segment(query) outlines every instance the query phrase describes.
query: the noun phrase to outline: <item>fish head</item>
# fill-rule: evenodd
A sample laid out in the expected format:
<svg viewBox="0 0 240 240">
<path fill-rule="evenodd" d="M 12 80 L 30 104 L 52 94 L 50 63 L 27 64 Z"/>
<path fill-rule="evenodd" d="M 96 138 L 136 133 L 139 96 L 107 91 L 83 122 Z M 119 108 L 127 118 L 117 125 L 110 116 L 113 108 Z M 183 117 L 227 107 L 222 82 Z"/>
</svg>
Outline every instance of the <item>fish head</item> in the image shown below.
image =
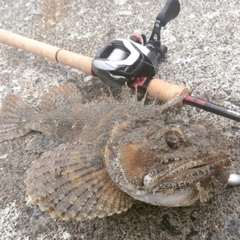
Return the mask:
<svg viewBox="0 0 240 240">
<path fill-rule="evenodd" d="M 107 170 L 113 181 L 125 192 L 134 198 L 138 200 L 157 205 L 172 207 L 179 206 L 189 206 L 199 199 L 202 203 L 207 200 L 211 191 L 220 189 L 226 186 L 229 176 L 229 158 L 228 144 L 222 133 L 212 126 L 195 123 L 191 124 L 186 124 L 180 121 L 176 122 L 166 122 L 154 119 L 145 122 L 137 121 L 126 121 L 118 125 L 112 130 L 111 135 L 105 149 L 105 162 Z"/>
</svg>

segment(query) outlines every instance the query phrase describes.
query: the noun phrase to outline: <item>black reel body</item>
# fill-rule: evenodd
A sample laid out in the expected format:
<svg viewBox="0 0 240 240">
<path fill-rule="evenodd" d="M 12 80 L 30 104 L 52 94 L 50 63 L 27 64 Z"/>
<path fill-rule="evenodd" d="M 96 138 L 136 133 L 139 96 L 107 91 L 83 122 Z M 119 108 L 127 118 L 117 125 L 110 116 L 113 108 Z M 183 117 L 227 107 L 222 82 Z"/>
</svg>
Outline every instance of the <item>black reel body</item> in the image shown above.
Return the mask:
<svg viewBox="0 0 240 240">
<path fill-rule="evenodd" d="M 165 45 L 161 45 L 160 36 L 161 27 L 166 25 L 171 20 L 177 16 L 180 10 L 180 5 L 178 0 L 167 0 L 167 1 L 163 9 L 159 14 L 156 19 L 151 36 L 148 42 L 146 40 L 146 36 L 142 34 L 143 44 L 141 38 L 133 34 L 129 39 L 115 39 L 109 42 L 108 44 L 98 51 L 92 63 L 92 70 L 93 74 L 100 78 L 102 81 L 111 86 L 120 87 L 127 82 L 130 87 L 136 86 L 141 87 L 144 85 L 144 81 L 151 79 L 158 73 L 158 66 L 161 58 L 165 56 L 167 49 Z"/>
<path fill-rule="evenodd" d="M 158 70 L 158 61 L 155 54 L 150 50 L 144 46 L 139 43 L 135 42 L 130 39 L 116 39 L 109 42 L 106 46 L 99 50 L 94 59 L 92 65 L 92 69 L 95 75 L 99 77 L 102 81 L 111 86 L 120 87 L 130 80 L 135 77 L 146 76 L 150 76 L 152 77 L 157 74 Z"/>
</svg>

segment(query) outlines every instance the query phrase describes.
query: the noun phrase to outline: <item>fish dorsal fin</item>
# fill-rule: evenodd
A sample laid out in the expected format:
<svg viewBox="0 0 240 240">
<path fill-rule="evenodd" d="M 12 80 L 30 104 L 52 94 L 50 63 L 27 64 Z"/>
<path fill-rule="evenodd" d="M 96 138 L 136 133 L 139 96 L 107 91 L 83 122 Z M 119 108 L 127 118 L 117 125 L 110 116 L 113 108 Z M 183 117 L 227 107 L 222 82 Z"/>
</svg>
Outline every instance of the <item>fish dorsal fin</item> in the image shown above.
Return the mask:
<svg viewBox="0 0 240 240">
<path fill-rule="evenodd" d="M 61 108 L 63 106 L 68 106 L 73 104 L 84 103 L 83 98 L 78 88 L 73 84 L 68 83 L 64 83 L 53 87 L 47 92 L 42 95 L 41 100 L 40 107 L 40 111 L 50 111 L 52 110 Z"/>
<path fill-rule="evenodd" d="M 101 154 L 101 149 L 92 144 L 84 142 L 76 144 L 62 144 L 53 151 L 45 152 L 42 157 L 34 162 L 32 166 L 27 172 L 27 178 L 25 182 L 27 186 L 27 193 L 30 197 L 32 202 L 38 204 L 41 210 L 50 212 L 52 218 L 61 218 L 65 220 L 74 219 L 80 220 L 91 219 L 97 217 L 104 217 L 123 212 L 129 209 L 132 205 L 133 199 L 117 187 L 113 182 L 107 172 Z"/>
</svg>

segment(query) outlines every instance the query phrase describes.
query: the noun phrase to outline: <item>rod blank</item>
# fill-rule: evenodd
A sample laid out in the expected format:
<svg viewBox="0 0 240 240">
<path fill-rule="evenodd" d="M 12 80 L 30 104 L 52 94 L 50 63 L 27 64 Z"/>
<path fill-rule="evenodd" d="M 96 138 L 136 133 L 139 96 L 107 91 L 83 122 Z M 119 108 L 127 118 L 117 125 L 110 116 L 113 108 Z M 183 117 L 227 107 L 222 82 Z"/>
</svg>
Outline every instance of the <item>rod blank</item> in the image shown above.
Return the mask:
<svg viewBox="0 0 240 240">
<path fill-rule="evenodd" d="M 185 98 L 183 101 L 184 104 L 186 104 L 200 108 L 206 111 L 208 111 L 225 117 L 236 121 L 240 122 L 240 113 L 234 111 L 212 103 L 202 99 L 200 99 L 189 95 L 185 97 Z"/>
</svg>

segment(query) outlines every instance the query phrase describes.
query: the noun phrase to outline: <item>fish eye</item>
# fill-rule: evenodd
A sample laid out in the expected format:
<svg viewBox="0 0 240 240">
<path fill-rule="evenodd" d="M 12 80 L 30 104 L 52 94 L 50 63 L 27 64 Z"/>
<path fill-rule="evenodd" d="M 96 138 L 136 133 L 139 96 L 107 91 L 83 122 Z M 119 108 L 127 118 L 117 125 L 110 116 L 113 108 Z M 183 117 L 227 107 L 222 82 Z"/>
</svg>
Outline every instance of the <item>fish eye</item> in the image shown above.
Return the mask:
<svg viewBox="0 0 240 240">
<path fill-rule="evenodd" d="M 164 136 L 167 144 L 171 149 L 178 149 L 181 145 L 182 147 L 183 142 L 184 142 L 182 134 L 180 133 L 176 130 L 170 130 L 166 132 L 165 132 Z"/>
</svg>

